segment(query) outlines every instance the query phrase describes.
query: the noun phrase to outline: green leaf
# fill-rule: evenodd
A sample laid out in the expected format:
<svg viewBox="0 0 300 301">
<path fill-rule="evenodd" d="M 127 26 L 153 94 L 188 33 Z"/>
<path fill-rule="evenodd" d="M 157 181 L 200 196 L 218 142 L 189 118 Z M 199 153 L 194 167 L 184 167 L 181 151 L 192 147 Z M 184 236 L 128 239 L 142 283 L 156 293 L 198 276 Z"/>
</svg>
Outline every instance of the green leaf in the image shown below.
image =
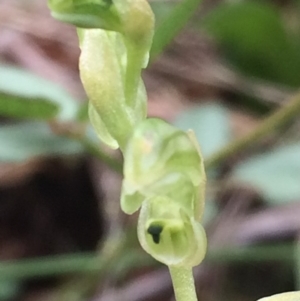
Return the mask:
<svg viewBox="0 0 300 301">
<path fill-rule="evenodd" d="M 88 102 L 84 102 L 83 104 L 79 106 L 77 114 L 76 119 L 77 120 L 80 122 L 88 122 L 89 120 L 88 106 Z"/>
<path fill-rule="evenodd" d="M 25 279 L 38 278 L 61 275 L 65 274 L 83 272 L 94 272 L 103 269 L 104 263 L 95 253 L 71 253 L 71 254 L 48 256 L 40 257 L 40 258 L 5 261 L 0 262 L 0 282 L 9 281 L 16 281 Z"/>
<path fill-rule="evenodd" d="M 200 145 L 202 153 L 205 158 L 224 147 L 231 139 L 231 130 L 230 123 L 229 112 L 227 108 L 217 103 L 210 103 L 208 104 L 200 105 L 184 112 L 180 114 L 174 122 L 174 125 L 185 131 L 189 129 L 193 130 Z"/>
<path fill-rule="evenodd" d="M 299 201 L 300 197 L 300 148 L 300 144 L 295 144 L 293 145 L 285 146 L 249 159 L 238 165 L 233 171 L 232 176 L 232 180 L 241 183 L 246 184 L 251 186 L 263 195 L 265 199 L 273 205 L 278 205 L 284 203 L 295 201 Z"/>
<path fill-rule="evenodd" d="M 53 103 L 41 98 L 33 98 L 29 99 L 14 95 L 4 93 L 0 93 L 0 115 L 12 117 L 22 118 L 43 119 L 52 119 L 58 114 L 59 110 L 59 106 Z"/>
<path fill-rule="evenodd" d="M 216 196 L 215 194 L 208 191 L 207 193 L 206 191 L 205 203 L 205 207 L 202 218 L 201 223 L 205 228 L 218 214 L 218 208 L 217 204 L 215 200 Z M 208 176 L 209 178 L 209 173 Z"/>
<path fill-rule="evenodd" d="M 152 46 L 150 54 L 151 60 L 160 54 L 163 50 L 176 36 L 184 27 L 193 15 L 195 11 L 199 5 L 203 0 L 184 0 L 177 5 L 176 5 L 159 25 L 156 30 L 154 37 Z"/>
<path fill-rule="evenodd" d="M 176 2 L 170 1 L 152 1 L 148 4 L 150 4 L 153 12 L 155 16 L 155 25 L 157 29 L 161 23 L 166 17 L 172 11 L 176 4 Z"/>
<path fill-rule="evenodd" d="M 232 3 L 224 3 L 209 13 L 201 24 L 201 28 L 206 28 L 208 32 L 215 36 L 222 46 L 228 59 L 240 70 L 251 76 L 256 76 L 267 80 L 279 82 L 287 85 L 298 86 L 300 83 L 299 71 L 300 67 L 300 54 L 299 43 L 292 38 L 292 34 L 288 33 L 281 18 L 279 8 L 261 1 L 240 1 Z"/>
<path fill-rule="evenodd" d="M 4 301 L 9 300 L 15 300 L 21 289 L 21 283 L 20 283 L 17 281 L 12 280 L 8 279 L 0 279 L 0 300 Z"/>
<path fill-rule="evenodd" d="M 53 156 L 78 154 L 83 152 L 83 146 L 78 142 L 67 138 L 56 136 L 45 123 L 39 122 L 33 122 L 31 123 L 21 123 L 16 125 L 2 126 L 0 128 L 0 161 L 9 162 L 18 162 L 38 156 Z"/>
<path fill-rule="evenodd" d="M 21 69 L 6 65 L 0 65 L 0 114 L 6 114 L 10 116 L 32 118 L 38 118 L 47 119 L 56 116 L 58 120 L 65 121 L 75 119 L 78 109 L 78 105 L 74 99 L 59 86 L 41 78 L 31 73 Z"/>
</svg>

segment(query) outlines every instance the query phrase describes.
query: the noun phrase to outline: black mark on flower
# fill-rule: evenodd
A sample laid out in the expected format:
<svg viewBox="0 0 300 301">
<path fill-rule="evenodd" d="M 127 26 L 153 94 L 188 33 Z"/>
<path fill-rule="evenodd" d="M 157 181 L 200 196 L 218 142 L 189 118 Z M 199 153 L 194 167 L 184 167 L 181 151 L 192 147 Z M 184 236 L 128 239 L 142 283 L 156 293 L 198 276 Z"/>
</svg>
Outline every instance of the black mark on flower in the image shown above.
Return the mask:
<svg viewBox="0 0 300 301">
<path fill-rule="evenodd" d="M 148 227 L 147 231 L 152 237 L 154 243 L 159 244 L 160 240 L 160 235 L 163 230 L 163 226 L 157 224 L 153 224 Z"/>
</svg>

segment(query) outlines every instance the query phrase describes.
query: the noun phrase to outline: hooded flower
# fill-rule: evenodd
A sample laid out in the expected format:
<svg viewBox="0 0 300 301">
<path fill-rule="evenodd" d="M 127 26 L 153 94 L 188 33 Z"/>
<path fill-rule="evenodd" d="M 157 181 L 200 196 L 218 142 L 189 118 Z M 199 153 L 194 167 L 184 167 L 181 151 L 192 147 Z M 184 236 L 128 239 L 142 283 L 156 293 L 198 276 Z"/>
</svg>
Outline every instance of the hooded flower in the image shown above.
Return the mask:
<svg viewBox="0 0 300 301">
<path fill-rule="evenodd" d="M 206 238 L 204 230 L 199 221 L 201 217 L 204 205 L 205 175 L 202 157 L 196 144 L 189 134 L 177 129 L 160 119 L 146 119 L 136 128 L 126 147 L 124 154 L 124 179 L 122 188 L 121 205 L 124 212 L 130 214 L 136 211 L 141 207 L 138 229 L 138 237 L 143 248 L 156 259 L 168 265 L 183 266 L 193 266 L 201 263 L 206 251 Z"/>
</svg>

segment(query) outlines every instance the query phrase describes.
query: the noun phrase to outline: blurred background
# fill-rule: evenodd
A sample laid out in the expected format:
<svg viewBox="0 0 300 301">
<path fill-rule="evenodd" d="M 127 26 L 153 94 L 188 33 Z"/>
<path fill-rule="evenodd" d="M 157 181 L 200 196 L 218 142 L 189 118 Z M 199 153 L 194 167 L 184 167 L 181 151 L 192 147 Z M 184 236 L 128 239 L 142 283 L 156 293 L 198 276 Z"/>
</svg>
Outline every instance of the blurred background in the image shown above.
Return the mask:
<svg viewBox="0 0 300 301">
<path fill-rule="evenodd" d="M 207 231 L 209 247 L 205 261 L 194 270 L 199 300 L 214 301 L 253 301 L 262 296 L 300 288 L 300 125 L 298 114 L 300 110 L 299 90 L 300 84 L 300 0 L 203 0 L 150 0 L 156 16 L 156 32 L 149 66 L 143 74 L 149 97 L 148 115 L 162 118 L 183 129 L 193 128 L 201 145 L 206 162 L 208 177 L 206 209 L 203 223 Z M 141 249 L 136 237 L 136 215 L 126 217 L 119 209 L 120 184 L 122 179 L 122 158 L 120 153 L 110 151 L 97 140 L 87 118 L 87 101 L 78 74 L 79 51 L 75 28 L 52 19 L 45 0 L 0 0 L 0 300 L 127 301 L 174 300 L 168 269 L 156 262 Z"/>
</svg>

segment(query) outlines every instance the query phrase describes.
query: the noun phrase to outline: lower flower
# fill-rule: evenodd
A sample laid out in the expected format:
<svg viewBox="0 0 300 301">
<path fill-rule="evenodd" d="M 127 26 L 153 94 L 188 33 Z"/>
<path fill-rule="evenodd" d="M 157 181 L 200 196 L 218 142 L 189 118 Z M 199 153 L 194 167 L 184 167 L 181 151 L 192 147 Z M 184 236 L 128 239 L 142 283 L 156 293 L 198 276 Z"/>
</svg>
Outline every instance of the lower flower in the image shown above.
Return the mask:
<svg viewBox="0 0 300 301">
<path fill-rule="evenodd" d="M 144 201 L 140 213 L 138 228 L 138 234 L 140 242 L 145 251 L 159 261 L 169 266 L 179 266 L 192 267 L 198 265 L 203 259 L 205 255 L 207 245 L 205 231 L 199 222 L 195 221 L 194 217 L 190 217 L 180 205 L 167 197 L 161 196 L 156 196 Z"/>
</svg>

